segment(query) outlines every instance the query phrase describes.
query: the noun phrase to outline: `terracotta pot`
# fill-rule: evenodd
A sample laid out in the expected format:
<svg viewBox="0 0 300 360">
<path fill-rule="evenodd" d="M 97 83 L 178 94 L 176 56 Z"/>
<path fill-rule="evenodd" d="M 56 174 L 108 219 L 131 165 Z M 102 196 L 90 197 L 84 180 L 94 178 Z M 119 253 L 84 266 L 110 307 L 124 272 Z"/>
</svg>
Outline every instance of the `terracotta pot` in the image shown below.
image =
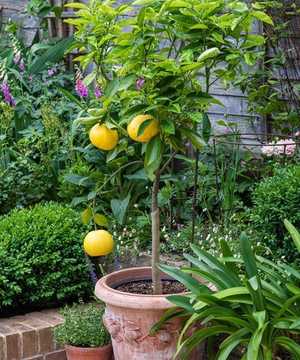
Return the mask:
<svg viewBox="0 0 300 360">
<path fill-rule="evenodd" d="M 112 360 L 113 356 L 112 345 L 110 344 L 103 347 L 91 348 L 87 348 L 77 347 L 69 345 L 66 345 L 65 347 L 67 358 L 69 360 Z"/>
<path fill-rule="evenodd" d="M 119 285 L 133 281 L 151 279 L 151 267 L 143 267 L 141 268 L 133 268 L 121 270 L 110 274 L 100 279 L 96 286 L 95 293 L 97 297 L 106 303 L 106 308 L 104 316 L 104 323 L 111 335 L 114 355 L 115 360 L 172 360 L 175 353 L 177 340 L 180 332 L 181 324 L 181 319 L 175 319 L 165 324 L 161 330 L 154 336 L 149 336 L 149 331 L 154 324 L 161 318 L 165 311 L 173 306 L 164 295 L 148 295 L 132 294 L 119 291 L 114 289 Z M 190 360 L 194 359 L 201 360 L 202 358 L 197 350 L 197 354 L 191 355 Z"/>
</svg>

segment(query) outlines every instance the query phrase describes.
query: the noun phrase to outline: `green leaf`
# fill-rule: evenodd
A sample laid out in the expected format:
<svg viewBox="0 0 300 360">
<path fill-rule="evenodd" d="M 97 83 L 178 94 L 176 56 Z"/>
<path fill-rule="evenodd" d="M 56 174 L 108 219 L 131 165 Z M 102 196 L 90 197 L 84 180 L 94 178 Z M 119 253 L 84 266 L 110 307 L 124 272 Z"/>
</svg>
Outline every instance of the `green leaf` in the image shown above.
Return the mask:
<svg viewBox="0 0 300 360">
<path fill-rule="evenodd" d="M 290 352 L 291 354 L 295 356 L 295 359 L 299 360 L 300 358 L 300 345 L 290 338 L 284 336 L 280 336 L 275 338 L 274 342 Z"/>
<path fill-rule="evenodd" d="M 97 225 L 102 226 L 108 228 L 108 220 L 105 215 L 96 213 L 93 218 L 94 221 Z"/>
<path fill-rule="evenodd" d="M 300 254 L 300 234 L 296 228 L 286 219 L 284 220 L 284 224 L 286 228 L 291 236 L 298 251 Z"/>
<path fill-rule="evenodd" d="M 88 86 L 95 80 L 96 76 L 96 71 L 93 71 L 87 75 L 83 80 L 83 83 L 87 86 Z"/>
<path fill-rule="evenodd" d="M 239 330 L 238 330 L 228 337 L 220 344 L 219 348 L 219 352 L 217 356 L 217 360 L 227 360 L 232 351 L 241 343 L 244 341 L 244 337 L 249 333 L 248 329 L 243 328 Z"/>
<path fill-rule="evenodd" d="M 93 215 L 93 213 L 91 209 L 92 208 L 86 208 L 81 214 L 81 219 L 83 224 L 87 225 L 90 221 Z"/>
<path fill-rule="evenodd" d="M 30 74 L 36 74 L 42 71 L 48 67 L 49 63 L 56 63 L 60 61 L 64 58 L 65 52 L 73 45 L 74 41 L 74 37 L 72 36 L 71 36 L 60 41 L 50 48 L 36 60 L 34 62 L 30 67 L 29 70 L 28 70 Z"/>
<path fill-rule="evenodd" d="M 65 96 L 70 100 L 75 103 L 81 108 L 84 109 L 84 104 L 69 91 L 63 88 L 59 87 L 56 88 Z"/>
<path fill-rule="evenodd" d="M 202 130 L 202 136 L 205 142 L 208 143 L 211 135 L 211 132 L 212 128 L 210 120 L 207 114 L 208 113 L 204 113 L 203 115 Z"/>
<path fill-rule="evenodd" d="M 154 119 L 149 118 L 151 119 L 148 119 L 144 121 L 139 125 L 137 135 L 139 136 L 143 135 L 145 130 L 153 120 Z"/>
<path fill-rule="evenodd" d="M 215 47 L 208 49 L 203 52 L 198 58 L 198 62 L 203 62 L 209 59 L 215 58 L 216 57 L 221 53 L 219 49 Z"/>
<path fill-rule="evenodd" d="M 232 332 L 232 328 L 228 326 L 220 325 L 216 325 L 218 326 L 211 326 L 206 328 L 202 328 L 198 330 L 197 330 L 182 343 L 178 349 L 176 355 L 180 355 L 180 359 L 188 359 L 190 353 L 195 347 L 200 345 L 204 340 L 212 336 L 226 334 L 231 334 Z"/>
<path fill-rule="evenodd" d="M 246 41 L 242 44 L 243 48 L 249 48 L 262 46 L 265 42 L 265 38 L 262 35 L 250 34 L 248 36 L 247 34 Z"/>
<path fill-rule="evenodd" d="M 248 278 L 249 280 L 257 275 L 257 268 L 255 258 L 252 250 L 250 241 L 246 235 L 245 233 L 242 233 L 240 237 L 240 241 L 242 257 L 243 257 L 245 265 Z"/>
<path fill-rule="evenodd" d="M 145 180 L 145 181 L 147 180 L 147 176 L 145 172 L 145 169 L 141 169 L 139 170 L 133 174 L 123 176 L 126 178 L 130 180 Z"/>
<path fill-rule="evenodd" d="M 156 332 L 160 330 L 162 328 L 163 324 L 168 322 L 174 318 L 182 317 L 186 317 L 187 315 L 186 311 L 180 309 L 176 307 L 173 307 L 165 311 L 163 315 L 157 323 L 153 325 L 149 332 L 150 336 L 154 336 Z"/>
<path fill-rule="evenodd" d="M 162 149 L 162 144 L 160 139 L 159 136 L 155 136 L 149 143 L 146 144 L 146 150 L 144 163 L 144 167 L 147 175 L 150 180 L 153 181 L 155 177 L 154 173 L 159 169 L 161 163 L 163 150 Z"/>
<path fill-rule="evenodd" d="M 195 131 L 188 128 L 179 128 L 180 132 L 189 140 L 194 147 L 201 151 L 206 145 L 202 138 L 200 137 L 198 133 L 195 132 Z"/>
<path fill-rule="evenodd" d="M 172 296 L 168 296 L 168 300 L 177 306 L 186 310 L 189 312 L 193 313 L 194 311 L 192 304 L 191 306 L 190 298 L 182 295 L 170 295 Z"/>
<path fill-rule="evenodd" d="M 192 30 L 197 29 L 208 29 L 208 26 L 206 24 L 202 23 L 198 23 L 198 24 L 192 26 L 191 29 L 194 29 Z"/>
<path fill-rule="evenodd" d="M 75 2 L 71 2 L 73 3 L 68 3 L 64 5 L 64 7 L 78 9 L 84 9 L 88 10 L 88 6 L 86 4 Z"/>
<path fill-rule="evenodd" d="M 120 79 L 118 78 L 116 78 L 109 82 L 109 83 L 106 89 L 105 90 L 105 95 L 108 97 L 113 97 L 117 92 L 128 89 L 135 81 L 136 80 L 136 76 L 132 75 L 130 75 Z"/>
<path fill-rule="evenodd" d="M 175 135 L 175 126 L 173 121 L 169 119 L 163 119 L 165 120 L 161 121 L 160 125 L 162 129 L 165 134 L 174 135 Z"/>
<path fill-rule="evenodd" d="M 259 326 L 253 334 L 249 342 L 247 350 L 247 360 L 257 360 L 259 359 L 259 355 L 261 344 L 262 338 L 265 330 L 268 325 L 268 323 L 266 323 L 262 325 L 264 326 Z"/>
<path fill-rule="evenodd" d="M 111 206 L 113 214 L 116 219 L 120 225 L 123 225 L 128 208 L 131 196 L 129 193 L 124 200 L 115 199 L 111 200 Z"/>
<path fill-rule="evenodd" d="M 160 270 L 165 273 L 169 275 L 174 279 L 179 281 L 186 286 L 186 288 L 190 290 L 194 294 L 199 295 L 205 293 L 210 293 L 210 290 L 205 286 L 201 284 L 195 279 L 191 276 L 183 272 L 176 268 L 166 265 L 159 265 Z"/>
<path fill-rule="evenodd" d="M 251 14 L 253 16 L 259 20 L 268 24 L 273 25 L 274 25 L 272 18 L 267 14 L 265 12 L 259 11 L 252 11 Z"/>
</svg>

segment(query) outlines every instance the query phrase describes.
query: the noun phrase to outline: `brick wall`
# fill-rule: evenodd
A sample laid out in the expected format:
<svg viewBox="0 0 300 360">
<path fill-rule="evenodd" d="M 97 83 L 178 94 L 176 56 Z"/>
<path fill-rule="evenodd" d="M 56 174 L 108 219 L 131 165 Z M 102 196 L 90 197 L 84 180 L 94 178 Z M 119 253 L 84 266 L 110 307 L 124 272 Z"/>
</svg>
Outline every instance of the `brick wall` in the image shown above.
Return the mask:
<svg viewBox="0 0 300 360">
<path fill-rule="evenodd" d="M 53 335 L 53 330 L 55 326 L 63 322 L 63 318 L 59 315 L 58 310 L 47 310 L 40 312 L 35 312 L 24 315 L 17 316 L 5 319 L 0 319 L 0 360 L 62 360 L 66 360 L 65 351 L 54 342 Z"/>
</svg>

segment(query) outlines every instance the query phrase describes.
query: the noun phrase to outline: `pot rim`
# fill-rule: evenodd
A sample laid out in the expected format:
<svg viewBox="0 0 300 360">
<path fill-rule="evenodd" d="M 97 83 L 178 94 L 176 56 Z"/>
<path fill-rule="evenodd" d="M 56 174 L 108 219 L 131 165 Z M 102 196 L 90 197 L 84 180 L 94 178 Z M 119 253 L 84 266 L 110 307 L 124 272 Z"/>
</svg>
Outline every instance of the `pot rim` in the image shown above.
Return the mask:
<svg viewBox="0 0 300 360">
<path fill-rule="evenodd" d="M 159 295 L 133 294 L 114 289 L 111 285 L 116 284 L 115 287 L 127 281 L 141 280 L 151 278 L 151 267 L 133 267 L 131 268 L 123 269 L 109 274 L 101 278 L 97 283 L 95 289 L 95 296 L 107 304 L 119 307 L 129 308 L 138 310 L 153 309 L 158 309 L 165 310 L 175 306 L 168 301 L 166 297 L 175 294 Z M 171 277 L 163 274 L 164 278 L 170 279 Z M 186 295 L 187 293 L 178 293 L 175 295 Z"/>
<path fill-rule="evenodd" d="M 106 345 L 97 347 L 84 347 L 76 346 L 68 344 L 65 344 L 64 346 L 66 350 L 70 349 L 71 350 L 76 350 L 85 352 L 88 351 L 99 351 L 101 349 L 105 350 L 110 347 L 112 346 L 111 342 Z"/>
</svg>

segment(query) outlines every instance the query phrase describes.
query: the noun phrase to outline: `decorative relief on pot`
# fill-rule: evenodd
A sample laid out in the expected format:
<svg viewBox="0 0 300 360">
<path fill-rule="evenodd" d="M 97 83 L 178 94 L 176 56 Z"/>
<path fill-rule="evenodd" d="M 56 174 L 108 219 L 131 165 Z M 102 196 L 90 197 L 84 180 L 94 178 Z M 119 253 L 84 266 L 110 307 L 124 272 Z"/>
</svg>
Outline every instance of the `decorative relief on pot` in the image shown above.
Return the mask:
<svg viewBox="0 0 300 360">
<path fill-rule="evenodd" d="M 119 343 L 123 341 L 129 344 L 141 344 L 144 342 L 151 343 L 157 349 L 162 350 L 170 345 L 178 336 L 178 328 L 176 324 L 170 323 L 165 323 L 162 329 L 152 336 L 147 333 L 143 334 L 142 330 L 135 322 L 127 320 L 123 321 L 112 314 L 105 313 L 103 317 L 103 321 L 111 336 L 113 340 Z"/>
<path fill-rule="evenodd" d="M 103 316 L 103 322 L 105 327 L 106 327 L 110 334 L 112 338 L 113 339 L 117 342 L 119 342 L 123 341 L 123 338 L 121 336 L 121 325 L 119 321 L 115 320 L 111 317 L 110 317 L 105 314 Z"/>
</svg>

